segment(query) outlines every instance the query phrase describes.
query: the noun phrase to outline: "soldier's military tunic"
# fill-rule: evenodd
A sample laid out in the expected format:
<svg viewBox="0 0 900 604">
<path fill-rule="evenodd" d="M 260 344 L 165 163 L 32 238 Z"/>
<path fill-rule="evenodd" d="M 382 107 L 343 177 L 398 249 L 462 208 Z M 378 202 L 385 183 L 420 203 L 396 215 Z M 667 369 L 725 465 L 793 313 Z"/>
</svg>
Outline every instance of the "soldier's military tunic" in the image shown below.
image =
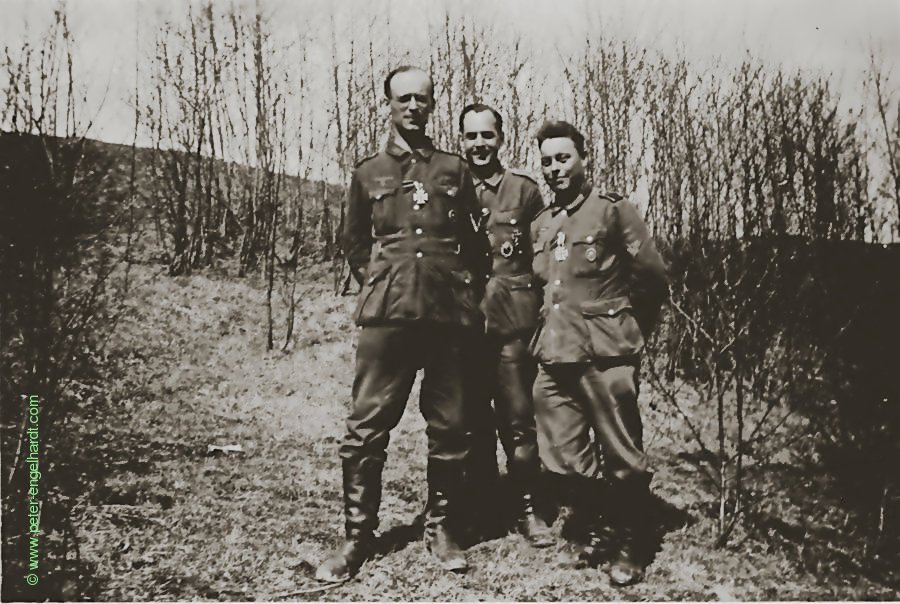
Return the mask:
<svg viewBox="0 0 900 604">
<path fill-rule="evenodd" d="M 482 292 L 486 241 L 472 226 L 477 219 L 477 203 L 467 164 L 461 157 L 430 148 L 411 150 L 392 137 L 384 151 L 360 163 L 352 176 L 342 243 L 352 271 L 362 284 L 354 320 L 360 325 L 352 406 L 340 452 L 344 465 L 347 533 L 374 531 L 381 488 L 380 482 L 390 431 L 399 423 L 418 368 L 425 368 L 419 405 L 427 423 L 430 482 L 453 482 L 466 453 L 467 440 L 463 420 L 463 364 L 465 328 L 482 325 L 479 304 Z"/>
<path fill-rule="evenodd" d="M 481 218 L 490 242 L 492 263 L 482 307 L 486 320 L 486 336 L 472 356 L 476 361 L 476 395 L 472 414 L 476 463 L 492 464 L 496 472 L 496 441 L 489 402 L 493 399 L 496 409 L 496 427 L 507 458 L 511 475 L 524 465 L 538 469 L 537 447 L 531 390 L 535 375 L 535 363 L 526 349 L 535 327 L 540 303 L 538 291 L 532 282 L 532 263 L 531 222 L 544 206 L 538 186 L 528 175 L 513 170 L 502 170 L 486 180 L 474 178 L 475 186 L 481 208 Z"/>
<path fill-rule="evenodd" d="M 649 333 L 668 290 L 665 266 L 636 208 L 618 195 L 602 194 L 588 187 L 567 207 L 551 206 L 538 216 L 531 227 L 534 244 L 534 273 L 543 285 L 542 320 L 530 347 L 540 366 L 533 390 L 542 463 L 553 473 L 600 478 L 600 457 L 589 437 L 593 428 L 609 478 L 649 483 L 648 463 L 642 448 L 642 424 L 637 404 L 639 356 L 644 346 L 644 333 Z"/>
</svg>

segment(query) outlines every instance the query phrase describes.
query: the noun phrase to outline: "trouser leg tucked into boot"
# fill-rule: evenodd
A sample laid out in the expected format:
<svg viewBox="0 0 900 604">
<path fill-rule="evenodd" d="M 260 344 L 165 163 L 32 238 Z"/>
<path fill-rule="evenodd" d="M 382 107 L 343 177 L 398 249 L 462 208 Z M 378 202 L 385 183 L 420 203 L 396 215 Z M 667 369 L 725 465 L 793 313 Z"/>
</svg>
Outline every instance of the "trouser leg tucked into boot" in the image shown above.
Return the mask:
<svg viewBox="0 0 900 604">
<path fill-rule="evenodd" d="M 316 579 L 327 582 L 342 582 L 356 574 L 364 562 L 371 557 L 374 551 L 374 532 L 378 524 L 378 513 L 381 497 L 381 478 L 383 462 L 376 459 L 344 459 L 342 463 L 344 498 L 345 528 L 345 540 L 341 547 L 317 568 Z"/>
<path fill-rule="evenodd" d="M 461 463 L 429 459 L 428 466 L 428 499 L 426 507 L 425 534 L 427 548 L 444 570 L 455 571 L 465 571 L 468 567 L 466 558 L 454 534 L 455 530 L 456 511 L 462 480 Z"/>
<path fill-rule="evenodd" d="M 552 545 L 555 541 L 551 528 L 536 510 L 536 503 L 537 483 L 539 472 L 536 460 L 521 461 L 514 459 L 509 465 L 509 476 L 516 501 L 518 518 L 516 523 L 519 531 L 535 548 L 547 547 Z"/>
<path fill-rule="evenodd" d="M 649 505 L 650 495 L 648 487 L 644 481 L 617 481 L 613 487 L 614 507 L 614 520 L 617 526 L 620 544 L 618 556 L 610 568 L 609 575 L 611 583 L 618 586 L 632 585 L 643 580 L 649 551 Z"/>
</svg>

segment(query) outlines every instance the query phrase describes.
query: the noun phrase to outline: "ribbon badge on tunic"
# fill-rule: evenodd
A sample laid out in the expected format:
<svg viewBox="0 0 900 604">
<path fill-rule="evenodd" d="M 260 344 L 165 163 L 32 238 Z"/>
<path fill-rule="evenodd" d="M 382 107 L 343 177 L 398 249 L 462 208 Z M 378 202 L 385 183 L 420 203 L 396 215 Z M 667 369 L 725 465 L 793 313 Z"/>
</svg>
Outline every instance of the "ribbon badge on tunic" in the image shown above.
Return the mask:
<svg viewBox="0 0 900 604">
<path fill-rule="evenodd" d="M 559 262 L 564 262 L 568 257 L 568 250 L 565 245 L 565 232 L 558 232 L 556 237 L 555 246 L 555 253 L 554 251 L 555 259 Z"/>
</svg>

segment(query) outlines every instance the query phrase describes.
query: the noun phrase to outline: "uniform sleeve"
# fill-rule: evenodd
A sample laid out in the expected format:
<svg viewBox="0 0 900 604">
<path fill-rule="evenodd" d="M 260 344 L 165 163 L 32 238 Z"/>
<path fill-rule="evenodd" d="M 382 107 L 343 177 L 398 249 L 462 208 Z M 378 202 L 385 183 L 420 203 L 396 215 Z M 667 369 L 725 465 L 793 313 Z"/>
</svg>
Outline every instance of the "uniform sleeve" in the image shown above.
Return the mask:
<svg viewBox="0 0 900 604">
<path fill-rule="evenodd" d="M 532 268 L 534 277 L 533 281 L 536 287 L 540 290 L 546 285 L 547 278 L 546 253 L 537 253 L 543 247 L 544 243 L 540 238 L 540 230 L 542 219 L 539 218 L 531 223 L 530 232 L 531 241 L 533 248 L 533 255 Z"/>
<path fill-rule="evenodd" d="M 525 205 L 529 221 L 532 221 L 544 207 L 543 199 L 538 186 L 529 181 L 526 194 Z"/>
<path fill-rule="evenodd" d="M 621 234 L 621 241 L 624 251 L 624 255 L 630 267 L 630 281 L 631 299 L 637 318 L 645 337 L 649 336 L 658 321 L 660 308 L 668 296 L 668 280 L 666 266 L 651 237 L 645 223 L 632 203 L 625 201 L 614 203 Z"/>
<path fill-rule="evenodd" d="M 365 280 L 366 272 L 371 256 L 373 240 L 372 235 L 372 212 L 371 201 L 365 194 L 357 172 L 353 171 L 347 201 L 347 211 L 342 239 L 342 248 L 354 277 L 361 285 Z"/>
<path fill-rule="evenodd" d="M 467 165 L 463 162 L 462 179 L 459 196 L 461 207 L 465 215 L 459 222 L 460 232 L 459 236 L 462 260 L 472 273 L 476 288 L 480 295 L 483 293 L 486 282 L 491 270 L 491 257 L 490 244 L 484 227 L 481 223 L 480 209 L 475 188 Z"/>
</svg>

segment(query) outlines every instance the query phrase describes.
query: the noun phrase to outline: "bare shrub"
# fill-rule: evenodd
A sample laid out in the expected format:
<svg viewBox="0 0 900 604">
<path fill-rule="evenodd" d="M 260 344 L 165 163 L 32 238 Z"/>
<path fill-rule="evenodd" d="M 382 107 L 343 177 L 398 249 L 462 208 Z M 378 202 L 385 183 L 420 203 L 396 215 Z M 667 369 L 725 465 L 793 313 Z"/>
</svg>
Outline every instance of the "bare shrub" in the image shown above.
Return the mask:
<svg viewBox="0 0 900 604">
<path fill-rule="evenodd" d="M 78 535 L 72 523 L 72 508 L 84 489 L 84 476 L 71 469 L 87 459 L 77 429 L 79 418 L 91 413 L 103 364 L 103 346 L 117 320 L 117 298 L 127 286 L 127 271 L 123 281 L 112 274 L 129 257 L 131 198 L 128 185 L 114 192 L 109 177 L 114 159 L 103 156 L 85 139 L 91 128 L 82 87 L 76 79 L 74 41 L 63 4 L 58 4 L 45 31 L 19 48 L 6 47 L 2 66 L 4 104 L 0 109 L 0 184 L 3 220 L 0 229 L 0 280 L 3 284 L 0 304 L 0 394 L 2 398 L 3 599 L 70 599 L 90 590 L 90 570 L 78 557 Z M 29 533 L 29 487 L 34 487 L 35 477 L 38 489 L 40 534 Z M 30 450 L 26 427 L 38 427 L 37 467 L 28 464 Z M 39 569 L 29 570 L 29 538 L 36 538 Z M 38 402 L 38 422 L 32 422 L 26 412 L 31 398 Z M 40 583 L 32 588 L 23 580 L 30 571 L 39 575 Z"/>
</svg>

